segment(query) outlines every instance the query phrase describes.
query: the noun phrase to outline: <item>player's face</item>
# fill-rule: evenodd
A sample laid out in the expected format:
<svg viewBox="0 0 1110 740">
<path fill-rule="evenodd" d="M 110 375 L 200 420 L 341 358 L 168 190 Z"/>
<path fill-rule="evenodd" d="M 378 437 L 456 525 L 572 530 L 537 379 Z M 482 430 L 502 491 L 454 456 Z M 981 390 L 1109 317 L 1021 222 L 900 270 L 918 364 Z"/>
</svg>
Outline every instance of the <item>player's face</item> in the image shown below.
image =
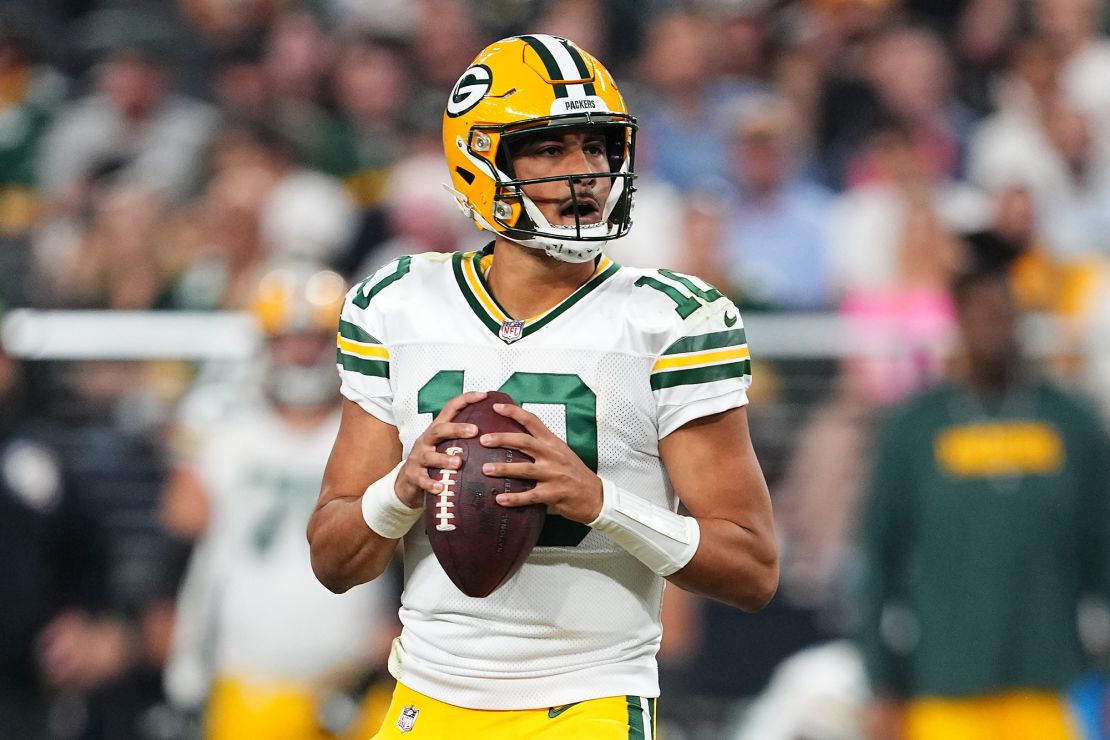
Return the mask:
<svg viewBox="0 0 1110 740">
<path fill-rule="evenodd" d="M 281 365 L 311 366 L 319 364 L 321 358 L 331 354 L 331 345 L 333 341 L 330 334 L 312 331 L 285 334 L 273 337 L 269 343 L 269 350 L 275 362 Z"/>
<path fill-rule="evenodd" d="M 540 133 L 529 137 L 514 147 L 512 157 L 513 167 L 518 180 L 575 175 L 584 175 L 573 179 L 573 193 L 566 179 L 524 186 L 524 191 L 533 201 L 550 224 L 575 226 L 577 216 L 581 224 L 599 223 L 602 219 L 602 212 L 612 186 L 610 178 L 589 176 L 593 173 L 608 172 L 610 168 L 605 140 L 602 134 L 588 131 L 565 131 L 549 134 Z"/>
</svg>

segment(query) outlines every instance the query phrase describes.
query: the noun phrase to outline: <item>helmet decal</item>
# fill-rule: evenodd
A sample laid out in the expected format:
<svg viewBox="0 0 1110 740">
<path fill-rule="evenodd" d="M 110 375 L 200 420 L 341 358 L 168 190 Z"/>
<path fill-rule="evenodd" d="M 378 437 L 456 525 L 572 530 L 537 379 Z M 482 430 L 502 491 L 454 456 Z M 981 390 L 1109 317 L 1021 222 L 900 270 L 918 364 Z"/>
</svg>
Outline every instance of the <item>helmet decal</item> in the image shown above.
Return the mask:
<svg viewBox="0 0 1110 740">
<path fill-rule="evenodd" d="M 467 69 L 457 82 L 448 101 L 446 113 L 451 117 L 456 117 L 465 113 L 470 110 L 482 100 L 490 91 L 492 84 L 492 74 L 489 68 L 479 63 Z"/>
</svg>

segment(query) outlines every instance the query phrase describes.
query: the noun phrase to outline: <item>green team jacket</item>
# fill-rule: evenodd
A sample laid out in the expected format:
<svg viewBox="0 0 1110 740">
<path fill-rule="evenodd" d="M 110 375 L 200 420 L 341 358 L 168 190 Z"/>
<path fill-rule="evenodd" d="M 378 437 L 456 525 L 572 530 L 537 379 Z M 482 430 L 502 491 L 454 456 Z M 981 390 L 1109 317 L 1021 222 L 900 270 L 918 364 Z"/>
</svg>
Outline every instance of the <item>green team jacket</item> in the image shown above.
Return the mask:
<svg viewBox="0 0 1110 740">
<path fill-rule="evenodd" d="M 1059 689 L 1077 676 L 1084 662 L 1076 624 L 1076 604 L 1085 592 L 1106 593 L 1110 566 L 1110 449 L 1098 420 L 1077 399 L 1046 382 L 1037 380 L 1002 398 L 979 398 L 952 382 L 917 397 L 896 412 L 882 435 L 863 521 L 867 570 L 861 619 L 861 648 L 874 689 L 896 696 L 971 696 L 1015 688 Z"/>
</svg>

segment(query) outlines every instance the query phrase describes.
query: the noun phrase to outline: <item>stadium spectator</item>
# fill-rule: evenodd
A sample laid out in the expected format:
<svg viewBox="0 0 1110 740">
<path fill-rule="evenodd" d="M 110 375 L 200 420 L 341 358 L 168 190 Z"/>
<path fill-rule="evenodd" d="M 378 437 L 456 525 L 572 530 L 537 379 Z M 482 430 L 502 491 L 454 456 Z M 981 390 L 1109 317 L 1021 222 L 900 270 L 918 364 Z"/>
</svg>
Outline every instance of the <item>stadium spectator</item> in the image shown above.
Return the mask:
<svg viewBox="0 0 1110 740">
<path fill-rule="evenodd" d="M 728 284 L 742 303 L 785 311 L 826 309 L 832 303 L 828 271 L 828 242 L 826 234 L 832 195 L 822 186 L 800 175 L 795 145 L 797 128 L 794 112 L 784 98 L 763 94 L 749 96 L 738 105 L 730 147 L 731 178 L 737 190 L 733 199 L 725 205 L 720 249 Z"/>
<path fill-rule="evenodd" d="M 647 172 L 656 175 L 683 191 L 700 190 L 720 186 L 726 178 L 726 164 L 722 155 L 730 125 L 730 106 L 739 96 L 752 89 L 752 82 L 739 83 L 723 80 L 716 75 L 714 36 L 710 18 L 692 11 L 676 10 L 658 15 L 650 21 L 639 62 L 638 87 L 631 92 L 640 122 L 639 145 L 650 168 Z"/>
<path fill-rule="evenodd" d="M 170 285 L 174 277 L 171 267 L 175 254 L 162 248 L 167 207 L 159 194 L 139 187 L 122 185 L 105 186 L 94 196 L 91 217 L 86 230 L 71 255 L 64 259 L 59 255 L 49 262 L 40 261 L 40 285 L 47 303 L 56 307 L 134 310 L 148 309 L 165 306 Z"/>
<path fill-rule="evenodd" d="M 1102 23 L 1105 19 L 1105 4 L 1097 0 L 1033 0 L 1032 5 L 1034 26 L 1060 63 L 1059 80 L 1060 88 L 1070 103 L 1092 122 L 1097 134 L 1099 164 L 1104 166 L 1110 162 L 1110 91 L 1100 82 L 1110 76 L 1110 41 L 1102 30 Z"/>
<path fill-rule="evenodd" d="M 120 162 L 119 180 L 160 192 L 161 196 L 178 201 L 190 193 L 198 178 L 197 162 L 216 124 L 217 112 L 211 106 L 173 91 L 171 80 L 172 37 L 165 27 L 142 15 L 105 15 L 99 31 L 106 37 L 96 42 L 105 46 L 100 64 L 96 65 L 94 90 L 62 110 L 43 139 L 38 166 L 39 181 L 53 208 L 66 210 L 85 176 L 108 161 Z"/>
<path fill-rule="evenodd" d="M 29 19 L 12 8 L 0 7 L 0 121 L 4 122 L 0 127 L 0 303 L 10 305 L 24 302 L 28 290 L 22 279 L 31 264 L 30 232 L 38 217 L 40 201 L 35 165 L 37 147 L 66 93 L 67 83 L 55 69 L 42 60 Z"/>
<path fill-rule="evenodd" d="M 991 113 L 995 108 L 994 94 L 999 76 L 1004 71 L 1021 16 L 1019 3 L 1012 0 L 970 0 L 964 2 L 951 33 L 944 33 L 944 38 L 950 41 L 952 49 L 951 68 L 956 77 L 955 84 L 958 97 L 978 118 Z"/>
<path fill-rule="evenodd" d="M 269 29 L 262 61 L 272 95 L 269 123 L 291 142 L 299 158 L 305 165 L 333 176 L 345 176 L 350 169 L 349 155 L 339 118 L 331 106 L 328 81 L 335 61 L 337 41 L 329 32 L 324 19 L 304 4 L 292 4 L 276 17 Z"/>
<path fill-rule="evenodd" d="M 244 125 L 226 127 L 215 142 L 213 150 L 213 174 L 202 195 L 183 216 L 189 225 L 185 231 L 184 248 L 191 256 L 173 291 L 172 306 L 179 308 L 197 310 L 218 308 L 241 309 L 246 307 L 261 265 L 268 258 L 260 233 L 260 221 L 262 209 L 279 176 L 276 170 L 286 158 L 283 140 L 266 127 Z"/>
<path fill-rule="evenodd" d="M 1079 599 L 1086 591 L 1105 595 L 1108 582 L 1107 517 L 1110 453 L 1104 431 L 1086 403 L 1047 382 L 1022 361 L 1015 303 L 1004 273 L 972 269 L 953 284 L 964 348 L 958 373 L 949 382 L 901 406 L 884 429 L 863 525 L 867 568 L 860 638 L 875 699 L 871 713 L 873 738 L 917 740 L 960 737 L 1043 740 L 1077 738 L 1063 692 L 1080 675 L 1084 660 L 1076 622 Z"/>
<path fill-rule="evenodd" d="M 218 49 L 232 47 L 254 36 L 271 25 L 276 15 L 290 4 L 290 0 L 281 0 L 243 3 L 238 0 L 179 0 L 177 4 L 181 17 L 203 40 L 206 46 Z"/>
<path fill-rule="evenodd" d="M 868 81 L 870 52 L 874 41 L 884 29 L 893 22 L 896 4 L 890 0 L 807 0 L 800 5 L 804 15 L 798 41 L 808 48 L 815 62 L 810 69 L 817 75 L 821 99 L 815 118 L 817 153 L 820 159 L 822 181 L 835 189 L 844 188 L 848 163 L 865 145 L 875 124 L 883 115 L 876 93 Z"/>
<path fill-rule="evenodd" d="M 35 157 L 38 145 L 67 90 L 66 81 L 56 70 L 42 60 L 29 21 L 10 8 L 0 8 L 0 114 L 8 123 L 0 140 L 0 237 L 15 237 L 24 235 L 34 222 L 37 183 Z"/>
<path fill-rule="evenodd" d="M 443 98 L 450 92 L 458 78 L 458 70 L 465 69 L 474 54 L 488 42 L 488 31 L 479 24 L 479 17 L 475 10 L 476 3 L 471 0 L 420 0 L 414 4 L 418 7 L 419 21 L 408 37 L 418 80 L 418 89 L 412 93 L 416 104 L 423 109 L 441 111 Z M 500 7 L 487 15 L 492 19 L 502 11 Z"/>
<path fill-rule="evenodd" d="M 223 117 L 231 120 L 242 119 L 260 122 L 267 121 L 272 112 L 274 101 L 273 87 L 263 64 L 264 50 L 262 42 L 250 38 L 221 50 L 215 56 L 211 92 Z"/>
<path fill-rule="evenodd" d="M 963 173 L 966 142 L 973 125 L 971 114 L 953 96 L 955 74 L 943 43 L 933 32 L 921 27 L 895 26 L 877 35 L 869 48 L 865 79 L 873 91 L 882 114 L 893 117 L 906 127 L 925 164 L 937 178 L 958 178 Z M 869 177 L 867 158 L 848 160 L 847 178 L 850 185 Z"/>
<path fill-rule="evenodd" d="M 410 135 L 405 126 L 405 115 L 409 101 L 410 78 L 407 57 L 398 43 L 363 33 L 346 40 L 341 47 L 335 68 L 333 83 L 338 110 L 342 115 L 340 122 L 344 145 L 349 149 L 341 172 L 353 197 L 361 208 L 366 209 L 379 205 L 383 194 L 382 185 L 391 168 L 407 151 Z"/>
</svg>

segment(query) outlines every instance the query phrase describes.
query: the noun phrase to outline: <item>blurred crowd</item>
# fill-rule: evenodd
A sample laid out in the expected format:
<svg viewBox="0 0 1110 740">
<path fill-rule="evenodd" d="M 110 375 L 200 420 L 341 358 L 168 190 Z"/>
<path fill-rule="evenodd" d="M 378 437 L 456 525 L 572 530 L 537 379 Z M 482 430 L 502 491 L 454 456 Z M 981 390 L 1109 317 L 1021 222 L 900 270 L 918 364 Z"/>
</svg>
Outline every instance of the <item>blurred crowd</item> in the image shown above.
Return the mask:
<svg viewBox="0 0 1110 740">
<path fill-rule="evenodd" d="M 639 122 L 635 225 L 606 251 L 621 264 L 666 267 L 699 275 L 733 298 L 750 319 L 754 362 L 752 430 L 772 488 L 785 559 L 781 594 L 764 614 L 746 617 L 690 598 L 671 601 L 662 657 L 673 739 L 718 737 L 740 703 L 760 694 L 783 659 L 801 648 L 852 633 L 858 621 L 862 504 L 883 413 L 950 374 L 959 318 L 949 285 L 968 265 L 989 265 L 1010 275 L 1019 309 L 1052 322 L 1035 358 L 1039 369 L 1110 411 L 1110 38 L 1103 0 L 45 0 L 0 0 L 0 312 L 16 308 L 187 311 L 258 310 L 262 278 L 285 265 L 312 264 L 315 296 L 334 278 L 348 286 L 398 254 L 476 248 L 485 242 L 442 189 L 448 178 L 439 138 L 443 104 L 459 73 L 485 43 L 512 33 L 539 32 L 569 37 L 609 66 Z M 226 700 L 248 703 L 244 688 L 188 672 L 203 642 L 182 633 L 181 619 L 214 619 L 195 574 L 207 567 L 212 592 L 228 538 L 223 476 L 234 431 L 289 425 L 288 450 L 315 450 L 305 436 L 330 430 L 336 387 L 322 397 L 309 373 L 320 353 L 267 343 L 258 367 L 206 383 L 208 368 L 185 362 L 24 362 L 0 354 L 0 476 L 22 519 L 0 512 L 0 553 L 18 538 L 25 552 L 0 582 L 0 736 L 164 740 L 194 736 L 197 709 L 214 684 Z M 761 359 L 757 316 L 808 316 L 815 313 L 842 317 L 846 349 L 801 359 Z M 279 377 L 305 394 L 274 400 L 278 422 L 237 400 L 284 352 L 306 354 L 303 371 Z M 290 481 L 316 474 L 310 464 L 272 485 L 301 502 L 281 509 L 305 518 L 317 491 Z M 378 592 L 356 609 L 368 636 L 394 626 Z M 368 639 L 356 683 L 364 689 L 381 677 L 383 652 Z M 31 713 L 6 727 L 1 716 L 36 702 L 45 706 L 41 730 Z M 304 291 L 301 267 L 283 273 L 291 292 Z M 286 639 L 243 622 L 228 627 L 277 641 Z"/>
</svg>

